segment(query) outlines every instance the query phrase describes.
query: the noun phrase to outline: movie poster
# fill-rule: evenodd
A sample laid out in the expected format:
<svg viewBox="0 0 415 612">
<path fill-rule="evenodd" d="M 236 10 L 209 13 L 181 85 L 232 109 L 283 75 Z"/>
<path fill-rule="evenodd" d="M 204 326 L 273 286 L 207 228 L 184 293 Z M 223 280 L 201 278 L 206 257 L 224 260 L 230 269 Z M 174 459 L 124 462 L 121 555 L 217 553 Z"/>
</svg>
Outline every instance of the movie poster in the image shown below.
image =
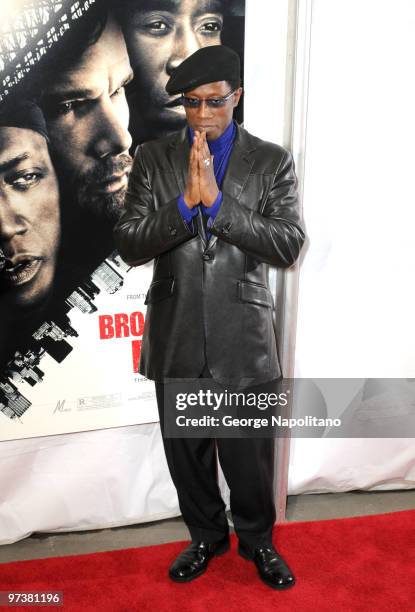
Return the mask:
<svg viewBox="0 0 415 612">
<path fill-rule="evenodd" d="M 137 373 L 146 313 L 145 296 L 152 277 L 152 262 L 134 269 L 125 264 L 114 248 L 113 227 L 122 211 L 134 151 L 140 143 L 175 132 L 185 126 L 184 111 L 177 96 L 170 99 L 164 88 L 171 73 L 190 53 L 205 45 L 226 44 L 244 56 L 244 0 L 24 0 L 1 3 L 0 39 L 0 440 L 6 440 L 158 421 L 153 382 Z M 241 123 L 243 111 L 241 104 L 235 120 Z"/>
</svg>

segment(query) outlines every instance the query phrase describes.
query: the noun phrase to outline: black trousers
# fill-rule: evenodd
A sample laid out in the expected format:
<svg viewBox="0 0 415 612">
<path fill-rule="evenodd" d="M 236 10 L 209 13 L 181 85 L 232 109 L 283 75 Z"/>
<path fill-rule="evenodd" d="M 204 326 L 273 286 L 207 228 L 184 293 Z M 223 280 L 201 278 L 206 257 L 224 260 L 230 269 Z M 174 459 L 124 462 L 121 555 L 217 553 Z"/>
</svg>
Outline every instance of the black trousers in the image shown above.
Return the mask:
<svg viewBox="0 0 415 612">
<path fill-rule="evenodd" d="M 273 485 L 274 475 L 274 460 L 275 438 L 165 438 L 164 433 L 164 383 L 156 383 L 156 393 L 165 453 L 171 476 L 177 491 L 180 509 L 191 536 L 192 540 L 203 540 L 214 543 L 224 537 L 229 531 L 224 505 L 218 485 L 217 456 L 230 490 L 230 504 L 235 530 L 240 542 L 248 548 L 254 548 L 258 545 L 271 542 L 273 525 L 276 517 Z M 274 391 L 277 380 L 254 388 L 263 391 Z M 211 377 L 209 370 L 205 367 L 201 377 Z"/>
</svg>

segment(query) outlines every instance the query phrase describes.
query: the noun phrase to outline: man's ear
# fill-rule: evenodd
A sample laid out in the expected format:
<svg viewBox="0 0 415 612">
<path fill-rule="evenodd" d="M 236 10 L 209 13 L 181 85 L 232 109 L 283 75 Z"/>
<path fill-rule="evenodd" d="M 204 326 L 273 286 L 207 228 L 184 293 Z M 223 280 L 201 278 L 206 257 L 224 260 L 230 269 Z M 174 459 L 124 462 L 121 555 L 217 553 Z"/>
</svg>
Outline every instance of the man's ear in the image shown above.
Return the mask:
<svg viewBox="0 0 415 612">
<path fill-rule="evenodd" d="M 241 96 L 243 92 L 243 88 L 241 87 L 239 87 L 236 91 L 235 95 L 234 96 L 234 106 L 235 108 L 238 104 Z"/>
</svg>

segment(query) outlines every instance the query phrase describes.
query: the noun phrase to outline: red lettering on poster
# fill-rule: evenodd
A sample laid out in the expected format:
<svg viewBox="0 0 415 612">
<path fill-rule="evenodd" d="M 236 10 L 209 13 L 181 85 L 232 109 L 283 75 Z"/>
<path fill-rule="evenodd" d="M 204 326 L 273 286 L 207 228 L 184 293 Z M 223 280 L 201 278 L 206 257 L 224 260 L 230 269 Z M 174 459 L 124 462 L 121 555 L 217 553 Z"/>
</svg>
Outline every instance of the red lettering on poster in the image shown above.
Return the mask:
<svg viewBox="0 0 415 612">
<path fill-rule="evenodd" d="M 99 337 L 103 340 L 133 337 L 141 337 L 144 331 L 145 319 L 143 312 L 135 311 L 129 315 L 125 313 L 119 313 L 99 315 Z M 142 340 L 138 339 L 131 342 L 132 348 L 132 356 L 133 372 L 138 373 L 141 350 Z"/>
<path fill-rule="evenodd" d="M 99 321 L 100 339 L 105 339 L 116 338 L 120 338 L 132 336 L 143 336 L 145 319 L 142 312 L 137 311 L 128 315 L 124 313 L 117 313 L 113 315 L 99 315 Z"/>
<path fill-rule="evenodd" d="M 132 343 L 132 349 L 133 369 L 134 373 L 138 373 L 139 362 L 140 358 L 142 341 L 140 340 L 133 340 Z"/>
<path fill-rule="evenodd" d="M 99 323 L 100 339 L 109 339 L 114 337 L 114 330 L 112 322 L 114 318 L 110 315 L 100 315 L 99 318 Z"/>
<path fill-rule="evenodd" d="M 122 313 L 118 313 L 114 315 L 115 327 L 115 334 L 116 338 L 129 337 L 130 333 L 129 328 L 129 318 L 127 314 Z"/>
<path fill-rule="evenodd" d="M 141 336 L 143 335 L 144 327 L 144 321 L 145 321 L 143 313 L 139 312 L 135 312 L 130 315 L 130 324 L 131 334 L 134 336 Z"/>
</svg>

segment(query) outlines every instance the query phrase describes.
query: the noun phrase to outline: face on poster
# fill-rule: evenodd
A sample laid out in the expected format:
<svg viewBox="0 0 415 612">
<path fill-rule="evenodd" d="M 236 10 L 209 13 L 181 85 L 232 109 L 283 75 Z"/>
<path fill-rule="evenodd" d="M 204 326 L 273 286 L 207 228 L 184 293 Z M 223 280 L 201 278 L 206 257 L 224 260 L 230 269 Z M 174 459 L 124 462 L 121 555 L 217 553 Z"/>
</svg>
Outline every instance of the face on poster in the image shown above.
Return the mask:
<svg viewBox="0 0 415 612">
<path fill-rule="evenodd" d="M 32 10 L 31 19 L 38 19 L 37 25 L 62 33 L 41 50 L 30 28 L 25 33 L 25 49 L 38 59 L 30 68 L 15 65 L 5 51 L 2 55 L 3 64 L 0 120 L 0 439 L 4 440 L 158 421 L 153 384 L 137 373 L 145 319 L 145 295 L 152 276 L 152 264 L 130 269 L 114 250 L 112 230 L 123 209 L 124 199 L 136 144 L 164 136 L 185 127 L 185 114 L 176 97 L 167 96 L 164 87 L 173 69 L 201 46 L 226 43 L 243 55 L 244 3 L 237 0 L 226 2 L 219 0 L 168 0 L 67 2 L 66 25 L 62 32 L 62 13 L 41 11 L 39 1 L 25 2 L 25 9 L 15 7 L 7 23 L 12 33 L 17 11 Z"/>
</svg>

